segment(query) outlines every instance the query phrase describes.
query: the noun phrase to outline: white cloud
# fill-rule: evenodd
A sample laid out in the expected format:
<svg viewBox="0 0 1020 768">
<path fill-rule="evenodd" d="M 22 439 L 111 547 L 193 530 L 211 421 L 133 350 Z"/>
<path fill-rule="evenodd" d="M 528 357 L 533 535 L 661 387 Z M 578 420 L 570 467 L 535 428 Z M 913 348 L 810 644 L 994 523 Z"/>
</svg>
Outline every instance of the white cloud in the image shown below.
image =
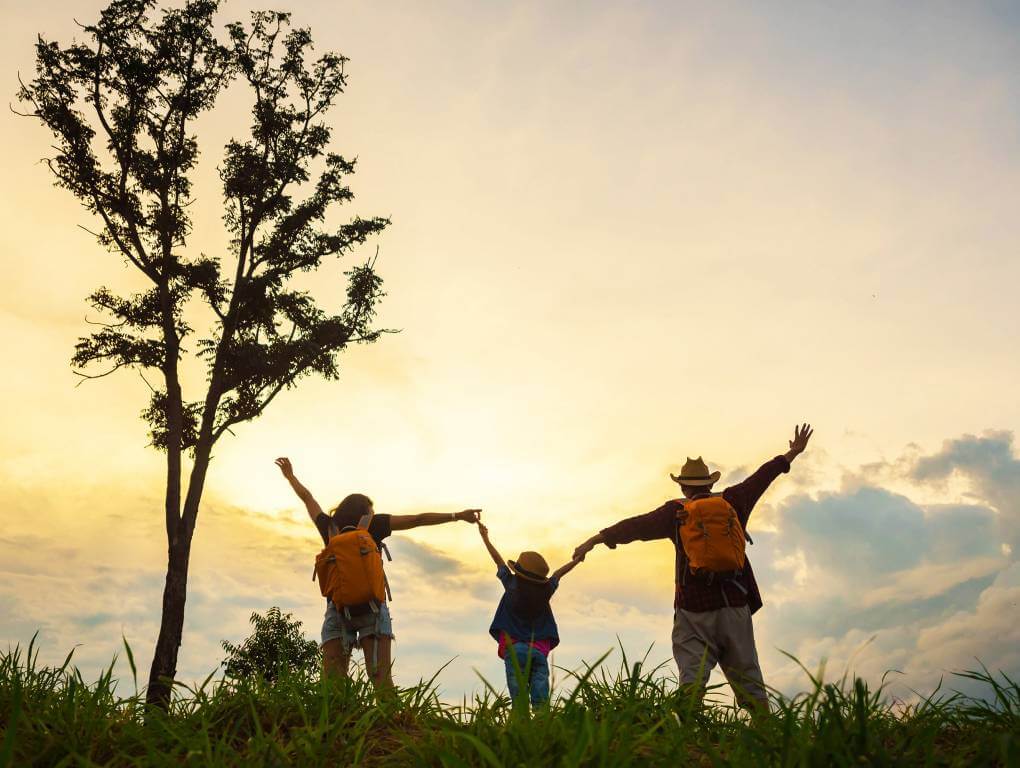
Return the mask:
<svg viewBox="0 0 1020 768">
<path fill-rule="evenodd" d="M 899 478 L 901 494 L 851 480 L 841 490 L 793 495 L 774 505 L 775 529 L 760 532 L 751 551 L 766 603 L 756 617 L 756 631 L 767 682 L 790 694 L 809 684 L 805 673 L 777 650 L 790 651 L 812 671 L 826 658 L 830 678 L 850 669 L 875 683 L 894 668 L 890 691 L 901 698 L 932 689 L 951 671 L 976 667 L 975 658 L 1013 675 L 1020 671 L 1016 622 L 1020 572 L 1000 526 L 1017 463 L 999 453 L 995 471 L 979 475 L 977 461 L 965 462 L 953 441 L 930 462 L 920 455 L 887 466 L 885 476 Z M 128 486 L 115 496 L 98 490 L 8 486 L 5 502 L 12 515 L 0 543 L 0 619 L 6 643 L 25 643 L 37 629 L 44 660 L 58 664 L 73 646 L 83 671 L 94 674 L 120 653 L 122 633 L 133 646 L 143 684 L 158 624 L 165 552 L 157 499 Z M 222 656 L 219 641 L 247 636 L 249 614 L 278 604 L 304 622 L 305 634 L 317 639 L 324 605 L 308 576 L 319 543 L 313 527 L 301 516 L 248 513 L 210 498 L 201 514 L 194 547 L 180 676 L 187 681 L 205 678 Z M 489 565 L 459 548 L 439 548 L 425 531 L 391 538 L 397 680 L 405 684 L 426 678 L 452 659 L 437 679 L 444 696 L 452 700 L 483 690 L 478 673 L 500 688 L 504 674 L 487 629 L 502 590 Z M 553 662 L 572 670 L 610 651 L 609 664 L 619 663 L 618 640 L 633 660 L 651 647 L 650 664 L 669 661 L 661 673 L 672 674 L 670 655 L 672 551 L 666 542 L 595 551 L 583 565 L 565 579 L 553 602 L 563 640 Z M 966 471 L 978 503 L 917 504 L 907 486 L 948 476 Z M 971 454 L 1012 445 L 1008 436 L 995 435 Z M 44 494 L 49 513 L 43 523 L 28 513 Z M 947 684 L 967 689 L 968 681 L 947 677 Z"/>
</svg>

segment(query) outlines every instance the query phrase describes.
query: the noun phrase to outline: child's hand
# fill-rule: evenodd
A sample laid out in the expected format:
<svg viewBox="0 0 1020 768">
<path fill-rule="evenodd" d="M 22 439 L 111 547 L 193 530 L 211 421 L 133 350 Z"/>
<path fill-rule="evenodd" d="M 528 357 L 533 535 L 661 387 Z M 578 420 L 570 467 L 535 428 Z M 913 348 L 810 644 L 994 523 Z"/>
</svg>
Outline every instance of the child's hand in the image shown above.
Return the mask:
<svg viewBox="0 0 1020 768">
<path fill-rule="evenodd" d="M 476 522 L 481 538 L 487 538 L 488 534 L 488 530 L 486 526 L 482 523 L 480 519 Z"/>
<path fill-rule="evenodd" d="M 276 459 L 274 463 L 279 467 L 285 478 L 289 479 L 293 477 L 293 469 L 289 458 L 281 457 Z"/>
</svg>

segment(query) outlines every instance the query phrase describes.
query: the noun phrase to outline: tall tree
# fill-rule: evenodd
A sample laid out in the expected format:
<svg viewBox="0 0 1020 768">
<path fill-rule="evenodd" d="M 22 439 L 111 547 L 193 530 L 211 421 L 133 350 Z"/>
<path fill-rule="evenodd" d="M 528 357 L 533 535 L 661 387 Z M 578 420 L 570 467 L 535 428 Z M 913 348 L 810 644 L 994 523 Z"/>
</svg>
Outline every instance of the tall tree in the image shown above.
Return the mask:
<svg viewBox="0 0 1020 768">
<path fill-rule="evenodd" d="M 220 0 L 191 0 L 181 7 L 158 10 L 156 0 L 113 0 L 95 24 L 82 27 L 84 39 L 65 46 L 38 38 L 36 78 L 20 87 L 19 98 L 55 136 L 54 155 L 46 160 L 59 185 L 70 190 L 99 221 L 95 233 L 100 244 L 142 273 L 146 289 L 125 297 L 101 287 L 88 300 L 110 320 L 77 343 L 72 364 L 90 379 L 127 367 L 155 373 L 158 382 L 142 415 L 150 426 L 152 444 L 166 453 L 165 518 L 168 558 L 160 628 L 147 689 L 149 703 L 168 705 L 182 637 L 190 551 L 213 446 L 233 426 L 258 417 L 280 392 L 307 374 L 338 377 L 338 353 L 354 342 L 374 342 L 382 331 L 372 326 L 382 284 L 369 260 L 347 270 L 345 304 L 329 312 L 291 284 L 296 274 L 318 269 L 326 257 L 344 255 L 389 224 L 387 218 L 355 218 L 331 228 L 324 221 L 330 209 L 353 199 L 346 182 L 355 163 L 327 150 L 332 132 L 324 117 L 345 87 L 344 57 L 333 53 L 313 56 L 310 31 L 291 27 L 288 13 L 256 12 L 248 24 L 231 23 L 218 36 L 215 20 Z M 188 254 L 193 173 L 200 153 L 194 125 L 230 84 L 247 89 L 254 108 L 245 139 L 228 141 L 219 169 L 229 246 L 222 255 Z M 183 365 L 205 367 L 205 394 L 187 399 L 182 386 Z M 189 452 L 192 458 L 189 476 L 183 460 Z"/>
</svg>

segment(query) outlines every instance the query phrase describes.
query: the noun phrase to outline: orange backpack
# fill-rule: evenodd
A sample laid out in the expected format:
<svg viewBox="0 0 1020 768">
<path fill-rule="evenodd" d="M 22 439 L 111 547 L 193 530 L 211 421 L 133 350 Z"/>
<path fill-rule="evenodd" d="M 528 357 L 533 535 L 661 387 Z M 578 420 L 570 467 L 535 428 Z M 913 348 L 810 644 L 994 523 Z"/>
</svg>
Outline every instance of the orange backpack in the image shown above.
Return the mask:
<svg viewBox="0 0 1020 768">
<path fill-rule="evenodd" d="M 346 529 L 330 537 L 326 547 L 316 556 L 313 580 L 318 579 L 321 594 L 330 599 L 339 610 L 365 605 L 377 606 L 386 600 L 388 589 L 383 568 L 381 550 L 364 524 L 354 529 Z"/>
<path fill-rule="evenodd" d="M 733 507 L 720 494 L 692 500 L 681 500 L 681 507 L 677 515 L 678 537 L 683 546 L 687 566 L 694 575 L 707 575 L 711 578 L 711 574 L 735 575 L 743 569 L 745 562 L 745 532 Z"/>
</svg>

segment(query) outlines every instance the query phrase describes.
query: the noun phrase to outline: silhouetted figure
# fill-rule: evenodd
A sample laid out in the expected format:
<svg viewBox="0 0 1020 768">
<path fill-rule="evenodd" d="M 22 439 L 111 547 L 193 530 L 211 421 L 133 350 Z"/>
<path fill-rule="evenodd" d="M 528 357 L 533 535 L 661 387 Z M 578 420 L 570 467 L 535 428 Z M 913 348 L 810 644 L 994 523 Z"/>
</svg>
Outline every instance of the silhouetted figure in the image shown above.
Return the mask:
<svg viewBox="0 0 1020 768">
<path fill-rule="evenodd" d="M 804 450 L 813 432 L 809 424 L 797 427 L 787 452 L 767 462 L 744 481 L 714 495 L 711 490 L 721 473 L 710 472 L 702 459 L 688 459 L 678 476 L 670 475 L 680 486 L 684 499 L 670 500 L 652 512 L 623 520 L 593 536 L 574 550 L 574 558 L 583 557 L 600 542 L 611 548 L 637 540 L 671 539 L 676 547 L 676 580 L 674 625 L 672 637 L 673 651 L 679 670 L 681 684 L 694 686 L 703 691 L 714 666 L 720 663 L 739 703 L 755 711 L 768 708 L 768 700 L 754 640 L 752 616 L 763 604 L 750 562 L 743 554 L 743 540 L 751 511 L 766 489 L 781 474 L 789 471 L 792 460 Z"/>
<path fill-rule="evenodd" d="M 559 643 L 558 629 L 549 603 L 558 586 L 561 578 L 584 559 L 576 557 L 549 576 L 549 566 L 541 554 L 531 551 L 522 552 L 517 561 L 505 561 L 489 539 L 488 530 L 479 520 L 478 527 L 481 538 L 497 567 L 497 576 L 505 589 L 489 629 L 490 634 L 498 643 L 497 653 L 504 661 L 508 687 L 512 700 L 517 701 L 520 693 L 518 675 L 527 683 L 532 706 L 548 703 L 550 696 L 548 655 Z"/>
<path fill-rule="evenodd" d="M 367 671 L 377 688 L 392 688 L 392 644 L 394 637 L 388 602 L 347 607 L 341 612 L 328 598 L 321 634 L 324 673 L 347 676 L 351 652 L 357 646 L 361 647 L 365 655 Z M 471 509 L 453 513 L 424 513 L 412 515 L 375 514 L 372 499 L 362 494 L 348 494 L 328 516 L 309 491 L 296 478 L 289 458 L 280 457 L 275 462 L 302 502 L 325 545 L 335 533 L 358 526 L 367 517 L 366 527 L 375 542 L 381 546 L 391 532 L 458 521 L 475 523 L 481 510 Z"/>
</svg>

